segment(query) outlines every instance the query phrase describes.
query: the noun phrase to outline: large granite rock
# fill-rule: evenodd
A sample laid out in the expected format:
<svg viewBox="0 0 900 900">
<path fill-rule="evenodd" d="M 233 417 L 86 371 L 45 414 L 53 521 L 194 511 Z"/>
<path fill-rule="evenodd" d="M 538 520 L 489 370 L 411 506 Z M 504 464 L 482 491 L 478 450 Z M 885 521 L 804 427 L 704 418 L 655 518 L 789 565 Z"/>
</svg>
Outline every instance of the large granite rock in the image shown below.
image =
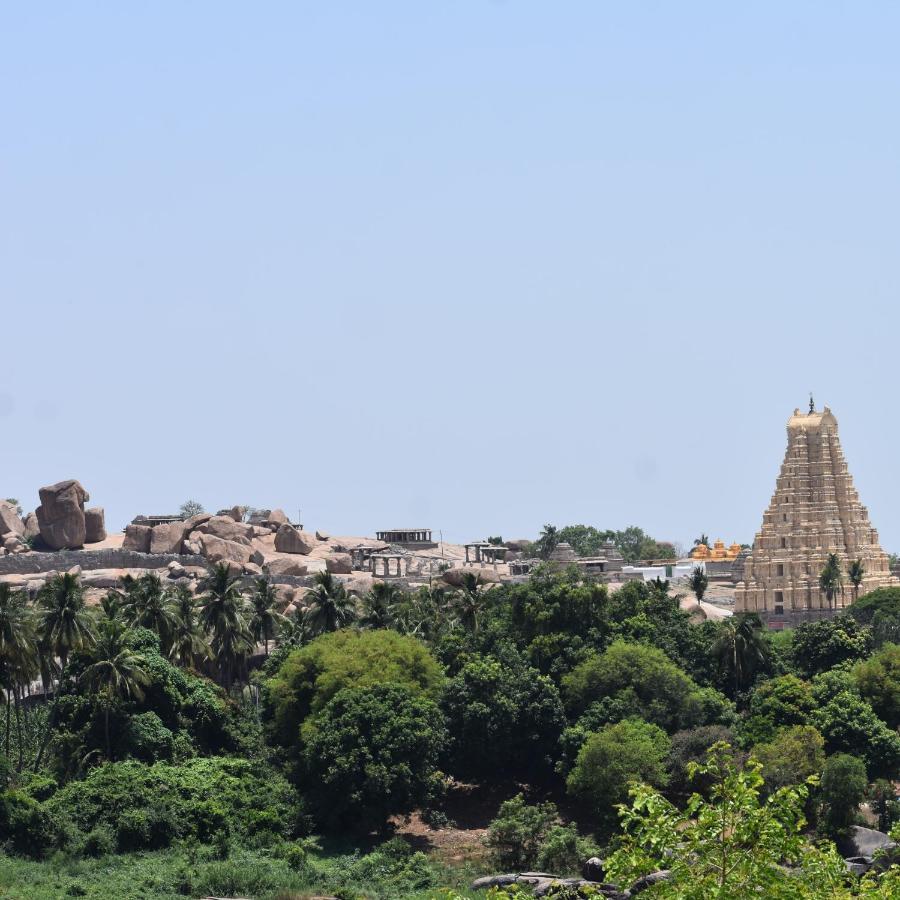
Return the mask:
<svg viewBox="0 0 900 900">
<path fill-rule="evenodd" d="M 326 559 L 326 571 L 332 574 L 346 574 L 348 575 L 352 573 L 352 559 L 350 555 L 345 553 L 334 553 Z"/>
<path fill-rule="evenodd" d="M 127 525 L 125 529 L 125 536 L 122 549 L 145 553 L 150 553 L 152 527 L 133 523 Z"/>
<path fill-rule="evenodd" d="M 184 520 L 167 524 L 156 525 L 152 528 L 150 546 L 150 552 L 156 554 L 181 554 L 183 550 L 183 544 L 186 526 Z"/>
<path fill-rule="evenodd" d="M 462 587 L 467 573 L 476 576 L 481 584 L 498 583 L 501 581 L 499 574 L 491 569 L 485 569 L 474 567 L 460 566 L 449 569 L 442 574 L 442 578 L 445 583 L 455 587 Z"/>
<path fill-rule="evenodd" d="M 281 524 L 275 536 L 275 550 L 278 552 L 308 555 L 317 544 L 314 536 L 298 530 L 288 524 Z"/>
<path fill-rule="evenodd" d="M 90 498 L 88 493 L 77 480 L 66 480 L 53 485 L 40 488 L 39 493 L 41 504 L 36 510 L 42 542 L 51 550 L 78 549 L 84 546 L 86 536 L 84 505 Z"/>
<path fill-rule="evenodd" d="M 308 568 L 306 564 L 295 559 L 287 558 L 274 558 L 267 561 L 265 567 L 268 574 L 273 577 L 280 576 L 304 576 L 308 574 Z"/>
<path fill-rule="evenodd" d="M 206 525 L 206 533 L 223 539 L 245 544 L 249 546 L 254 534 L 253 526 L 242 523 L 229 516 L 214 516 L 209 519 Z"/>
<path fill-rule="evenodd" d="M 245 545 L 230 541 L 208 534 L 200 534 L 199 541 L 201 554 L 211 563 L 227 562 L 236 563 L 240 568 L 250 562 L 251 549 Z"/>
<path fill-rule="evenodd" d="M 103 508 L 99 507 L 85 509 L 85 543 L 97 543 L 106 540 L 107 534 L 105 527 L 105 512 Z"/>
<path fill-rule="evenodd" d="M 12 533 L 23 537 L 25 533 L 25 524 L 19 516 L 16 508 L 10 503 L 4 500 L 0 500 L 0 536 Z"/>
<path fill-rule="evenodd" d="M 34 512 L 30 512 L 25 516 L 24 523 L 24 538 L 27 540 L 32 540 L 40 535 L 40 526 L 36 515 Z"/>
<path fill-rule="evenodd" d="M 290 524 L 290 520 L 283 510 L 279 508 L 269 511 L 266 521 L 270 525 L 274 525 L 279 526 L 283 524 Z"/>
</svg>

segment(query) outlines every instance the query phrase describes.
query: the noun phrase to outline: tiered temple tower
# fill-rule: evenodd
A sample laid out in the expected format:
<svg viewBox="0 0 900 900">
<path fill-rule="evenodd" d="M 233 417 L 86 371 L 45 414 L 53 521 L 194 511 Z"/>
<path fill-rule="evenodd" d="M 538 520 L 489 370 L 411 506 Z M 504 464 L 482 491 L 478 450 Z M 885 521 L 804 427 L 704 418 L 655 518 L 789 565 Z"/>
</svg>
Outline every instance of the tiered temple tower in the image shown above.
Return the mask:
<svg viewBox="0 0 900 900">
<path fill-rule="evenodd" d="M 871 525 L 866 507 L 861 504 L 839 442 L 837 421 L 829 409 L 817 412 L 811 399 L 808 415 L 796 410 L 787 423 L 787 449 L 773 496 L 736 589 L 735 610 L 756 612 L 774 628 L 832 615 L 828 602 L 819 586 L 819 577 L 830 552 L 838 555 L 844 575 L 844 593 L 835 600 L 838 610 L 854 600 L 854 590 L 845 574 L 849 562 L 861 558 L 865 572 L 859 594 L 896 583 L 890 572 L 888 557 L 879 544 L 878 532 Z"/>
</svg>

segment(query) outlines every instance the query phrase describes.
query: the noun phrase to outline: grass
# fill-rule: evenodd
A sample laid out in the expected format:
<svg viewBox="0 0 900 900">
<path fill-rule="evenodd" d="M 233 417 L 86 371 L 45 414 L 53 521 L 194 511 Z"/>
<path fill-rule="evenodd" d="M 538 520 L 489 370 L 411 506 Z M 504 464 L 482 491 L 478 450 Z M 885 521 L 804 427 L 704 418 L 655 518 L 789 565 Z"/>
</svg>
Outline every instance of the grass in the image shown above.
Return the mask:
<svg viewBox="0 0 900 900">
<path fill-rule="evenodd" d="M 298 900 L 315 896 L 337 896 L 346 900 L 369 898 L 392 900 L 439 897 L 449 888 L 456 894 L 467 894 L 466 886 L 473 872 L 446 867 L 421 853 L 396 852 L 396 846 L 388 849 L 378 848 L 367 854 L 313 855 L 300 871 L 292 870 L 285 860 L 272 857 L 264 851 L 235 850 L 225 859 L 215 859 L 211 848 L 181 848 L 144 853 L 107 855 L 98 859 L 68 857 L 59 854 L 45 861 L 34 861 L 0 854 L 0 897 L 21 900 L 58 900 L 69 897 L 84 897 L 99 900 L 177 900 L 207 896 L 246 897 L 255 900 Z"/>
</svg>

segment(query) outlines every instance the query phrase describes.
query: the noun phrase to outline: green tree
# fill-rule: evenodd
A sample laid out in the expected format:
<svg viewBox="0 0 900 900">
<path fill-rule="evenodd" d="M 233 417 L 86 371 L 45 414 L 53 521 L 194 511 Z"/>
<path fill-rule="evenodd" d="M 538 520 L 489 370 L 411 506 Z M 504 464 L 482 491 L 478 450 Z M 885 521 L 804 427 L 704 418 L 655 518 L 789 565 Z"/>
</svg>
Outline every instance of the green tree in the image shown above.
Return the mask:
<svg viewBox="0 0 900 900">
<path fill-rule="evenodd" d="M 849 562 L 847 570 L 847 575 L 853 587 L 854 602 L 858 599 L 859 589 L 863 581 L 865 573 L 864 565 L 861 558 Z"/>
<path fill-rule="evenodd" d="M 548 559 L 560 542 L 559 531 L 556 527 L 550 524 L 545 524 L 536 543 L 539 555 L 543 559 Z"/>
<path fill-rule="evenodd" d="M 90 647 L 95 639 L 91 617 L 85 605 L 84 589 L 77 575 L 67 573 L 57 575 L 47 581 L 38 593 L 38 600 L 41 610 L 38 622 L 39 641 L 54 655 L 60 659 L 61 667 L 65 669 L 71 651 Z"/>
<path fill-rule="evenodd" d="M 439 709 L 433 702 L 401 685 L 381 684 L 361 689 L 344 689 L 330 700 L 307 733 L 304 754 L 308 796 L 321 822 L 328 827 L 364 832 L 374 828 L 384 829 L 390 816 L 406 814 L 428 803 L 441 789 L 441 778 L 437 767 L 439 754 L 445 740 L 444 723 Z"/>
<path fill-rule="evenodd" d="M 897 800 L 893 782 L 887 779 L 877 779 L 870 787 L 868 794 L 872 811 L 877 817 L 877 829 L 887 834 L 900 819 L 900 804 Z"/>
<path fill-rule="evenodd" d="M 126 644 L 124 627 L 116 621 L 108 621 L 101 624 L 99 636 L 91 651 L 91 661 L 79 679 L 89 690 L 103 697 L 104 715 L 104 730 L 107 760 L 112 760 L 112 752 L 109 723 L 111 709 L 114 703 L 123 699 L 133 697 L 139 700 L 143 698 L 144 688 L 150 683 L 150 677 L 144 667 L 144 660 Z"/>
<path fill-rule="evenodd" d="M 706 574 L 705 569 L 700 566 L 695 566 L 688 579 L 688 585 L 694 593 L 698 603 L 702 601 L 704 595 L 708 587 L 709 581 L 708 575 Z"/>
<path fill-rule="evenodd" d="M 693 544 L 695 546 L 705 545 L 708 549 L 711 546 L 709 537 L 706 533 L 702 533 L 699 537 L 694 539 Z"/>
<path fill-rule="evenodd" d="M 17 727 L 18 751 L 18 769 L 22 768 L 23 742 L 20 709 L 20 704 L 24 690 L 36 676 L 38 669 L 34 620 L 24 592 L 14 591 L 8 583 L 0 583 L 0 685 L 4 689 L 6 704 L 5 755 L 11 759 L 10 732 L 10 704 L 14 701 Z"/>
<path fill-rule="evenodd" d="M 129 579 L 124 585 L 124 599 L 121 612 L 126 622 L 131 626 L 147 628 L 158 633 L 163 652 L 167 652 L 171 644 L 173 633 L 176 626 L 177 616 L 172 606 L 171 597 L 157 574 L 149 572 L 136 579 Z"/>
<path fill-rule="evenodd" d="M 828 757 L 822 775 L 820 790 L 820 796 L 823 809 L 823 822 L 827 831 L 833 835 L 838 835 L 846 831 L 854 822 L 859 806 L 864 800 L 868 783 L 865 764 L 861 759 L 847 754 L 841 753 Z"/>
<path fill-rule="evenodd" d="M 768 742 L 774 739 L 776 733 L 785 727 L 809 725 L 813 711 L 816 705 L 811 684 L 794 675 L 789 674 L 764 681 L 755 688 L 750 698 L 748 718 L 743 723 L 741 731 L 747 744 L 755 744 Z"/>
<path fill-rule="evenodd" d="M 179 508 L 179 514 L 185 519 L 201 514 L 205 512 L 203 505 L 195 500 L 190 499 L 183 502 Z"/>
<path fill-rule="evenodd" d="M 809 793 L 805 785 L 778 789 L 763 800 L 760 764 L 752 760 L 743 768 L 736 765 L 729 747 L 720 743 L 710 750 L 706 764 L 694 767 L 694 774 L 711 786 L 707 797 L 694 793 L 682 812 L 647 784 L 632 788 L 632 805 L 621 810 L 623 832 L 620 848 L 607 859 L 607 877 L 623 884 L 662 869 L 669 870 L 669 879 L 651 889 L 652 896 L 677 900 L 745 900 L 750 897 L 764 897 L 768 900 L 820 900 L 824 897 L 840 897 L 847 868 L 833 848 L 817 849 L 803 836 L 803 808 Z"/>
<path fill-rule="evenodd" d="M 264 683 L 264 714 L 272 741 L 285 747 L 295 747 L 301 727 L 308 719 L 315 718 L 338 692 L 346 688 L 366 688 L 385 683 L 402 684 L 413 693 L 435 700 L 440 696 L 445 680 L 439 664 L 420 640 L 388 630 L 362 631 L 345 630 L 322 635 L 305 646 L 291 651 L 281 663 L 275 675 Z"/>
<path fill-rule="evenodd" d="M 260 577 L 254 580 L 253 592 L 250 599 L 250 611 L 249 630 L 256 644 L 263 641 L 265 656 L 269 656 L 269 642 L 275 638 L 286 619 L 277 609 L 278 597 L 277 587 L 267 577 Z"/>
<path fill-rule="evenodd" d="M 828 602 L 829 609 L 833 609 L 838 595 L 843 593 L 843 577 L 839 559 L 836 553 L 831 553 L 828 557 L 826 563 L 819 576 L 819 585 Z"/>
<path fill-rule="evenodd" d="M 800 624 L 794 631 L 791 652 L 793 667 L 807 679 L 844 663 L 864 659 L 870 655 L 873 647 L 871 632 L 866 628 L 861 628 L 850 615 L 840 615 L 830 619 Z"/>
<path fill-rule="evenodd" d="M 551 680 L 512 658 L 502 660 L 494 657 L 475 656 L 448 683 L 442 701 L 449 727 L 448 766 L 453 773 L 463 777 L 496 779 L 498 771 L 505 777 L 546 777 L 552 767 L 558 740 L 565 722 L 562 705 L 557 688 Z"/>
<path fill-rule="evenodd" d="M 603 728 L 599 732 L 590 734 L 580 750 L 574 766 L 567 779 L 567 791 L 592 810 L 602 825 L 607 825 L 615 818 L 614 806 L 627 798 L 628 783 L 633 780 L 647 782 L 659 787 L 667 785 L 666 761 L 670 750 L 669 738 L 659 727 L 637 719 L 630 719 Z"/>
<path fill-rule="evenodd" d="M 199 622 L 206 632 L 211 635 L 211 647 L 218 664 L 222 683 L 229 692 L 234 680 L 235 672 L 252 650 L 252 641 L 244 614 L 243 601 L 238 586 L 238 577 L 232 576 L 226 563 L 217 563 L 201 587 L 204 592 L 200 603 Z"/>
<path fill-rule="evenodd" d="M 504 871 L 525 871 L 537 865 L 540 849 L 549 831 L 559 820 L 559 813 L 554 803 L 528 804 L 521 793 L 501 804 L 497 815 L 490 824 L 486 843 L 491 850 L 497 865 Z"/>
<path fill-rule="evenodd" d="M 389 628 L 393 625 L 396 611 L 403 600 L 403 593 L 398 586 L 390 582 L 379 581 L 375 583 L 362 599 L 362 614 L 360 618 L 360 623 L 363 627 L 377 629 Z"/>
<path fill-rule="evenodd" d="M 796 725 L 782 730 L 769 742 L 756 745 L 752 750 L 752 754 L 762 766 L 762 774 L 767 788 L 770 792 L 786 786 L 805 784 L 810 777 L 818 775 L 821 771 L 825 761 L 824 746 L 824 738 L 814 727 L 805 725 Z"/>
<path fill-rule="evenodd" d="M 355 600 L 346 590 L 343 584 L 327 572 L 319 572 L 314 577 L 314 584 L 304 598 L 307 605 L 303 618 L 303 626 L 312 638 L 325 633 L 336 631 L 353 623 L 357 617 Z"/>
<path fill-rule="evenodd" d="M 460 623 L 465 630 L 473 633 L 478 631 L 479 620 L 485 601 L 484 593 L 481 587 L 480 579 L 476 574 L 468 572 L 463 574 L 462 584 L 459 590 L 452 595 L 452 604 L 459 618 Z"/>
<path fill-rule="evenodd" d="M 721 669 L 727 674 L 733 685 L 735 694 L 747 689 L 751 685 L 757 674 L 768 666 L 770 661 L 770 649 L 764 638 L 761 620 L 755 613 L 742 613 L 730 617 L 721 623 L 719 633 L 712 647 L 712 653 L 718 661 Z"/>
<path fill-rule="evenodd" d="M 201 629 L 197 615 L 197 602 L 189 589 L 184 586 L 177 588 L 173 600 L 173 608 L 175 620 L 169 652 L 169 658 L 185 667 L 190 668 L 198 666 L 201 662 L 210 658 L 212 654 L 212 650 Z"/>
<path fill-rule="evenodd" d="M 870 703 L 876 714 L 892 729 L 897 729 L 900 724 L 900 646 L 893 644 L 886 644 L 870 658 L 856 663 L 852 670 L 853 679 L 861 696 Z"/>
</svg>

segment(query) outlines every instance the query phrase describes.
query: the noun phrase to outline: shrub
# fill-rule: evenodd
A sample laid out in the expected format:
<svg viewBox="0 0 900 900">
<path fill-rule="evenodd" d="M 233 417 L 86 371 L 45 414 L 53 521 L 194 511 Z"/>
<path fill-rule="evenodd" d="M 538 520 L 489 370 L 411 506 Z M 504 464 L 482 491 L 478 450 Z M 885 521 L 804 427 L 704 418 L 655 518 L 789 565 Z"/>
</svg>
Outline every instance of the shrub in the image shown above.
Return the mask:
<svg viewBox="0 0 900 900">
<path fill-rule="evenodd" d="M 552 803 L 529 805 L 521 793 L 501 804 L 498 814 L 489 826 L 487 842 L 498 865 L 505 870 L 520 871 L 536 866 L 540 846 L 551 827 L 559 818 L 556 806 Z"/>
<path fill-rule="evenodd" d="M 81 850 L 84 855 L 92 857 L 99 857 L 107 855 L 114 852 L 116 848 L 116 836 L 110 828 L 104 825 L 94 828 L 85 836 Z"/>
<path fill-rule="evenodd" d="M 171 759 L 174 751 L 174 735 L 162 722 L 156 713 L 150 711 L 129 716 L 123 737 L 124 753 L 146 762 Z"/>
<path fill-rule="evenodd" d="M 837 754 L 827 759 L 822 776 L 820 794 L 824 812 L 824 823 L 827 831 L 833 835 L 838 835 L 846 831 L 855 820 L 859 806 L 865 797 L 867 785 L 866 769 L 862 760 L 847 754 Z"/>
</svg>

